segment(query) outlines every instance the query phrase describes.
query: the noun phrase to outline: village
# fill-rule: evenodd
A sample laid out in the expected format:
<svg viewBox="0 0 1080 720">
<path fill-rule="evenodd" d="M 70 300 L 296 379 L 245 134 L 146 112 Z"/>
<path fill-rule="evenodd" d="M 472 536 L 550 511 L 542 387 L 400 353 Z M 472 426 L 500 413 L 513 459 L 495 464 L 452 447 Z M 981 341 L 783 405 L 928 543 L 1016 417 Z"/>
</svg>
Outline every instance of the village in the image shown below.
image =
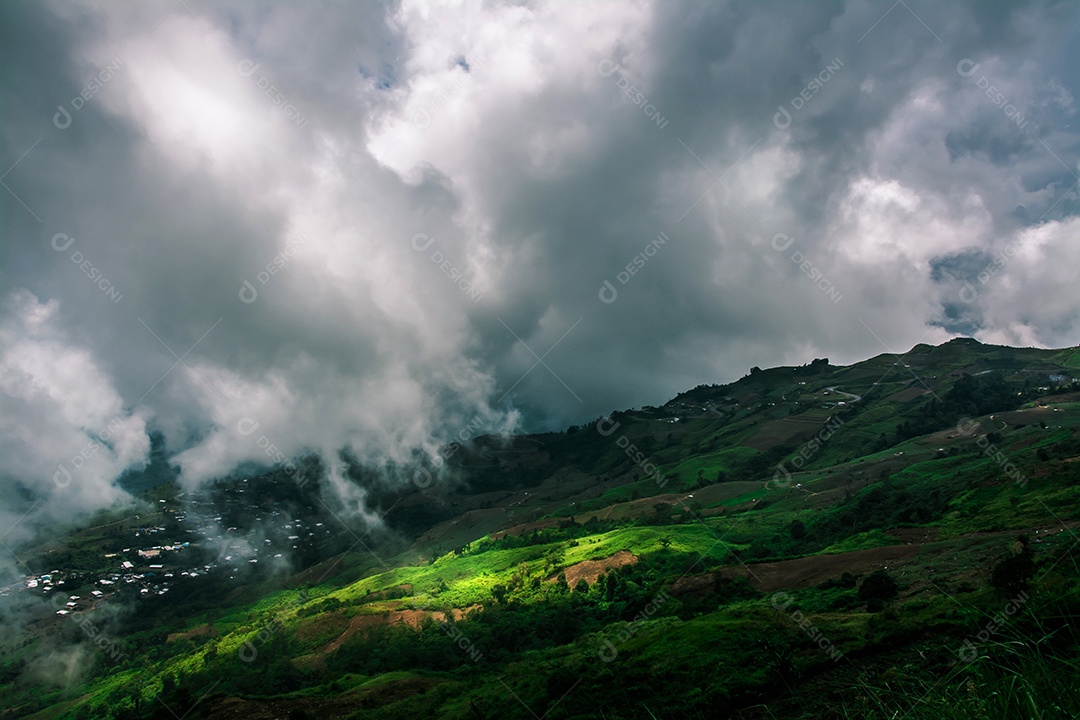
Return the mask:
<svg viewBox="0 0 1080 720">
<path fill-rule="evenodd" d="M 156 501 L 160 508 L 149 516 L 145 511 L 112 524 L 121 526 L 123 547 L 98 555 L 93 568 L 56 566 L 45 572 L 29 573 L 0 588 L 0 597 L 35 596 L 49 600 L 49 612 L 61 617 L 92 610 L 99 604 L 115 597 L 146 600 L 166 595 L 171 590 L 196 579 L 236 582 L 269 573 L 293 570 L 296 565 L 322 556 L 342 529 L 329 517 L 322 517 L 311 505 L 300 508 L 263 497 L 253 506 L 244 496 L 244 487 L 239 484 L 209 495 L 185 497 L 185 493 Z M 47 615 L 43 613 L 30 624 L 44 622 Z"/>
</svg>

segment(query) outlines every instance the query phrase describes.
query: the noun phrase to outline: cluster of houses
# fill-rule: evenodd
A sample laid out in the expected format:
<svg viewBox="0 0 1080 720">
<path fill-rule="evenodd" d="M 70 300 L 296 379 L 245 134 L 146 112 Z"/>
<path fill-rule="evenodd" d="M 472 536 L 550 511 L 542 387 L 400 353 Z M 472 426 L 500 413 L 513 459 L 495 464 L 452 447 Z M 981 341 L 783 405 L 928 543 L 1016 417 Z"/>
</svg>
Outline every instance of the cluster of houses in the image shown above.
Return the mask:
<svg viewBox="0 0 1080 720">
<path fill-rule="evenodd" d="M 89 573 L 60 568 L 44 573 L 26 575 L 19 581 L 0 589 L 0 597 L 25 592 L 50 598 L 56 614 L 62 616 L 90 609 L 100 600 L 106 599 L 122 590 L 145 598 L 166 595 L 174 583 L 220 571 L 235 580 L 243 566 L 283 560 L 285 556 L 331 538 L 336 530 L 316 518 L 298 519 L 280 511 L 245 506 L 245 529 L 230 526 L 222 529 L 223 517 L 197 512 L 190 518 L 182 508 L 170 508 L 162 501 L 161 516 L 165 525 L 150 524 L 130 529 L 132 546 L 103 555 L 112 569 L 105 572 Z M 214 505 L 189 498 L 189 511 L 198 505 Z M 220 546 L 216 559 L 207 562 Z M 222 512 L 219 504 L 214 510 Z"/>
</svg>

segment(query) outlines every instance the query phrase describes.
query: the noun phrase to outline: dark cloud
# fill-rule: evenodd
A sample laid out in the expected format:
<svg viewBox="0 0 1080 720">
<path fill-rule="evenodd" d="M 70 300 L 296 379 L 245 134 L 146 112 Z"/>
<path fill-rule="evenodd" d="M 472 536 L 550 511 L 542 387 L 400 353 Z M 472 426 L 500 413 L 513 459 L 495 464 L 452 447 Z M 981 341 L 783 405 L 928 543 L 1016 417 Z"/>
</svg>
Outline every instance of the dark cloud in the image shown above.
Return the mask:
<svg viewBox="0 0 1080 720">
<path fill-rule="evenodd" d="M 1060 345 L 1076 343 L 1080 301 L 1074 289 L 1078 223 L 1075 8 L 1069 4 L 689 3 L 490 4 L 451 9 L 432 4 L 15 3 L 3 5 L 3 286 L 4 496 L 21 508 L 46 497 L 25 523 L 125 500 L 114 477 L 147 461 L 150 432 L 160 429 L 186 484 L 194 485 L 266 456 L 238 427 L 251 422 L 285 454 L 314 452 L 324 458 L 340 502 L 364 517 L 363 500 L 347 482 L 339 453 L 373 465 L 408 461 L 417 447 L 429 453 L 463 429 L 559 428 L 627 406 L 661 402 L 690 386 L 739 378 L 746 369 L 821 357 L 841 363 L 967 332 L 991 342 Z M 52 475 L 113 421 L 125 442 L 103 446 L 81 492 L 56 486 Z"/>
</svg>

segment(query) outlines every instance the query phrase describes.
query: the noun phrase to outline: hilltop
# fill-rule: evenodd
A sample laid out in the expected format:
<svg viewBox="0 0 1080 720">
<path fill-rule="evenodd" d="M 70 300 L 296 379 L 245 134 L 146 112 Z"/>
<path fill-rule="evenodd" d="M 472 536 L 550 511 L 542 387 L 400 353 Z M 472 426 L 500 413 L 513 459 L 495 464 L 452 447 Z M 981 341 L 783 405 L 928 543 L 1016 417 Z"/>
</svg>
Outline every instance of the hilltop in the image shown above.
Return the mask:
<svg viewBox="0 0 1080 720">
<path fill-rule="evenodd" d="M 26 550 L 30 576 L 7 594 L 35 611 L 32 623 L 3 633 L 0 717 L 401 718 L 632 718 L 719 717 L 760 718 L 1009 717 L 1066 718 L 1080 714 L 1077 535 L 1080 506 L 1080 349 L 1009 348 L 959 339 L 839 367 L 820 357 L 800 366 L 755 369 L 731 384 L 698 386 L 657 407 L 622 410 L 562 432 L 470 439 L 407 471 L 412 484 L 387 483 L 377 468 L 352 468 L 381 524 L 370 532 L 338 517 L 319 501 L 320 465 L 315 461 L 227 478 L 193 496 L 136 478 L 154 514 L 110 516 Z M 59 682 L 48 652 L 75 647 L 84 669 Z"/>
</svg>

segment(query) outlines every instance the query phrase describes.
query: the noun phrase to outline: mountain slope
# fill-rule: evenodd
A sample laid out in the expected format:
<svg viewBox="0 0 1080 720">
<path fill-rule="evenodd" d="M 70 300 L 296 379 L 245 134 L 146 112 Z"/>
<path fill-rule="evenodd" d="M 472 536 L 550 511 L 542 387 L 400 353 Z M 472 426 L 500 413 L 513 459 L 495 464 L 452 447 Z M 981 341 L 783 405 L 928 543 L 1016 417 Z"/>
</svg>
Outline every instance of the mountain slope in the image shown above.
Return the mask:
<svg viewBox="0 0 1080 720">
<path fill-rule="evenodd" d="M 446 450 L 443 467 L 419 466 L 410 488 L 380 484 L 371 469 L 354 470 L 387 527 L 371 535 L 319 514 L 315 500 L 276 474 L 224 482 L 209 507 L 236 508 L 245 487 L 299 539 L 302 527 L 321 544 L 300 548 L 290 575 L 244 576 L 220 555 L 197 577 L 174 582 L 168 595 L 137 601 L 107 623 L 109 601 L 48 618 L 6 640 L 1 686 L 7 716 L 72 717 L 523 717 L 1007 717 L 1065 717 L 1079 714 L 1077 521 L 1080 504 L 1080 350 L 1015 349 L 957 340 L 838 368 L 822 358 L 802 367 L 757 369 L 731 385 L 695 387 L 661 407 L 622 411 L 561 433 L 478 439 Z M 63 639 L 98 663 L 65 685 L 42 678 L 44 648 Z M 194 516 L 199 506 L 162 486 L 162 517 Z M 101 531 L 85 531 L 68 542 L 70 561 L 102 542 Z M 88 570 L 66 592 L 86 595 Z M 57 558 L 43 545 L 34 554 Z"/>
</svg>

